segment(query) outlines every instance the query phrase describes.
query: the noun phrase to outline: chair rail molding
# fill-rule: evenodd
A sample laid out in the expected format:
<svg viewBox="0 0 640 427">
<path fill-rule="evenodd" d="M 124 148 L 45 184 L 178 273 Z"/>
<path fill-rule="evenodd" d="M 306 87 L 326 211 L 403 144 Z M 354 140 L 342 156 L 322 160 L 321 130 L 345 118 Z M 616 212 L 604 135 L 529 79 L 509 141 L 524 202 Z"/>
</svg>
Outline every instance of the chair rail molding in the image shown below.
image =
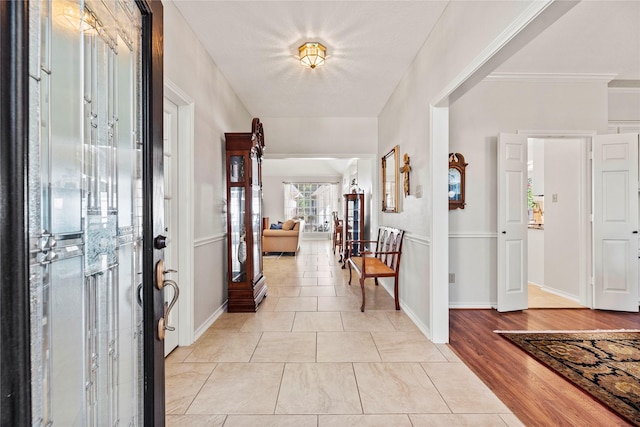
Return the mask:
<svg viewBox="0 0 640 427">
<path fill-rule="evenodd" d="M 206 237 L 200 238 L 194 240 L 194 247 L 199 247 L 211 244 L 217 242 L 224 241 L 226 237 L 226 233 L 222 233 L 224 234 L 220 234 Z"/>
</svg>

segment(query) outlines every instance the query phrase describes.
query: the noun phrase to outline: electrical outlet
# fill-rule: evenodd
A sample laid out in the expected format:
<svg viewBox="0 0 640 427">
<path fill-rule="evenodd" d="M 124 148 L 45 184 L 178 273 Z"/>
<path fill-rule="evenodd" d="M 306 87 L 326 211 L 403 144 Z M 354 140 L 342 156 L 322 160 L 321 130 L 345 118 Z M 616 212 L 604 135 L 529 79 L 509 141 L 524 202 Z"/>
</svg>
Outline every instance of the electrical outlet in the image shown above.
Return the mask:
<svg viewBox="0 0 640 427">
<path fill-rule="evenodd" d="M 455 273 L 449 273 L 449 283 L 451 284 L 455 283 Z"/>
</svg>

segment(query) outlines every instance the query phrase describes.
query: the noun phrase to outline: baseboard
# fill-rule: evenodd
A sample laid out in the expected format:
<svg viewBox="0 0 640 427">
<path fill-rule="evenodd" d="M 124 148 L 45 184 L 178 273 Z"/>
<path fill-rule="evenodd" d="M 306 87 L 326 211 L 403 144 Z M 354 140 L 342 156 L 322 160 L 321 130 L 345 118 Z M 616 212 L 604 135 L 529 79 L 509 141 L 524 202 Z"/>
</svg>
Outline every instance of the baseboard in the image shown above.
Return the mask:
<svg viewBox="0 0 640 427">
<path fill-rule="evenodd" d="M 194 342 L 198 340 L 215 321 L 226 311 L 227 307 L 227 300 L 218 310 L 217 310 L 200 326 L 195 330 L 194 335 Z"/>
</svg>

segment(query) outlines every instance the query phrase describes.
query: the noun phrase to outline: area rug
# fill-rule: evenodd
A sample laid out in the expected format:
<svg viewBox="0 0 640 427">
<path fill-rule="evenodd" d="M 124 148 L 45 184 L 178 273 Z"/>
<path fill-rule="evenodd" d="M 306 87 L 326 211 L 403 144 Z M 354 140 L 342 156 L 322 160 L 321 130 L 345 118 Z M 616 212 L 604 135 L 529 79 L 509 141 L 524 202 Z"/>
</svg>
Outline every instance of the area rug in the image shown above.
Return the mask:
<svg viewBox="0 0 640 427">
<path fill-rule="evenodd" d="M 590 394 L 624 418 L 640 427 L 640 331 L 559 331 L 539 332 L 517 331 L 495 331 L 562 376 Z"/>
</svg>

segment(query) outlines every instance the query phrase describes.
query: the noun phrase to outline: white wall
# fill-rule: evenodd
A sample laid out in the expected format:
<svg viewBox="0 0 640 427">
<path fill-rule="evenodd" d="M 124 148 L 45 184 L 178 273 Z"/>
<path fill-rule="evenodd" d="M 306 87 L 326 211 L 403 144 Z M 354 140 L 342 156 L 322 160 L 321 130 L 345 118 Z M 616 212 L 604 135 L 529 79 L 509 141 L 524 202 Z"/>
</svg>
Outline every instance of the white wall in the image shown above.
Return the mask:
<svg viewBox="0 0 640 427">
<path fill-rule="evenodd" d="M 378 157 L 389 151 L 395 144 L 399 145 L 401 155 L 408 153 L 412 159 L 411 196 L 401 200 L 399 213 L 378 213 L 378 223 L 401 228 L 407 231 L 404 245 L 399 287 L 400 299 L 404 309 L 430 338 L 433 322 L 440 322 L 437 340 L 447 340 L 448 334 L 441 335 L 443 329 L 448 329 L 448 321 L 430 301 L 430 295 L 446 292 L 447 283 L 431 283 L 431 243 L 433 215 L 446 215 L 446 211 L 433 213 L 431 198 L 431 154 L 430 104 L 440 101 L 450 88 L 450 83 L 458 81 L 460 75 L 468 72 L 467 67 L 475 61 L 500 34 L 530 6 L 531 2 L 451 2 L 448 6 L 404 77 L 392 94 L 378 118 Z M 481 242 L 478 250 L 490 251 L 493 241 Z M 422 197 L 416 197 L 418 186 L 422 191 Z M 476 122 L 471 114 L 466 120 Z M 435 251 L 446 251 L 446 248 L 434 248 Z M 478 105 L 479 112 L 484 109 L 484 105 Z M 482 281 L 489 279 L 483 276 Z"/>
<path fill-rule="evenodd" d="M 215 64 L 191 30 L 173 3 L 164 1 L 164 74 L 194 101 L 195 122 L 194 137 L 195 141 L 193 171 L 181 171 L 182 174 L 193 173 L 194 219 L 194 327 L 196 331 L 210 320 L 215 312 L 224 304 L 227 298 L 226 281 L 226 215 L 223 211 L 223 202 L 226 197 L 224 158 L 224 132 L 249 132 L 252 118 Z"/>
<path fill-rule="evenodd" d="M 450 150 L 462 153 L 469 164 L 466 170 L 466 206 L 464 210 L 457 210 L 449 212 L 450 252 L 450 271 L 456 274 L 456 283 L 450 286 L 450 306 L 493 306 L 496 302 L 496 194 L 497 180 L 496 139 L 499 132 L 515 132 L 519 130 L 593 130 L 604 134 L 607 129 L 607 87 L 604 81 L 585 82 L 559 81 L 510 81 L 488 80 L 481 83 L 450 106 Z M 549 183 L 545 178 L 545 194 Z M 545 196 L 545 209 L 549 203 Z M 545 230 L 545 242 L 548 236 Z"/>
<path fill-rule="evenodd" d="M 579 221 L 581 197 L 581 165 L 582 153 L 586 148 L 579 139 L 545 139 L 545 159 L 544 168 L 545 182 L 544 215 L 544 286 L 551 289 L 564 296 L 579 300 L 580 296 L 580 257 L 582 253 Z M 557 195 L 557 202 L 553 202 L 553 195 Z"/>
<path fill-rule="evenodd" d="M 329 118 L 325 117 L 313 118 L 274 118 L 267 117 L 261 118 L 265 131 L 265 138 L 266 152 L 268 157 L 283 155 L 290 155 L 294 157 L 358 157 L 368 154 L 372 155 L 376 154 L 377 136 L 377 118 Z"/>
<path fill-rule="evenodd" d="M 528 231 L 528 238 L 527 242 L 528 252 L 528 282 L 541 286 L 545 286 L 545 272 L 544 268 L 545 256 L 545 229 L 530 228 Z"/>
<path fill-rule="evenodd" d="M 609 113 L 608 118 L 612 121 L 640 121 L 640 88 L 609 88 L 608 96 L 609 102 Z"/>
</svg>

